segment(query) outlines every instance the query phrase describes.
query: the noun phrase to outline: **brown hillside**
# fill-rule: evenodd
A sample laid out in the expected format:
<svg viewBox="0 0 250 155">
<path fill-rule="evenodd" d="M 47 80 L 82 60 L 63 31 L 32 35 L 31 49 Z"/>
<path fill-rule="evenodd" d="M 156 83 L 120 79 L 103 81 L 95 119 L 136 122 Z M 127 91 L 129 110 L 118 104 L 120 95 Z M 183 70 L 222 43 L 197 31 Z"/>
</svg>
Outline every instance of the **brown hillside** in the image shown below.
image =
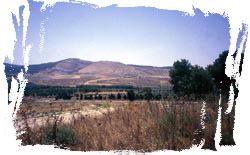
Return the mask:
<svg viewBox="0 0 250 155">
<path fill-rule="evenodd" d="M 77 59 L 68 59 L 57 62 L 53 67 L 45 69 L 33 74 L 28 74 L 27 76 L 30 82 L 37 84 L 48 85 L 61 85 L 65 86 L 88 85 L 128 85 L 144 87 L 150 87 L 169 86 L 169 67 L 157 67 L 147 66 L 129 65 L 118 62 L 104 61 L 93 62 Z"/>
</svg>

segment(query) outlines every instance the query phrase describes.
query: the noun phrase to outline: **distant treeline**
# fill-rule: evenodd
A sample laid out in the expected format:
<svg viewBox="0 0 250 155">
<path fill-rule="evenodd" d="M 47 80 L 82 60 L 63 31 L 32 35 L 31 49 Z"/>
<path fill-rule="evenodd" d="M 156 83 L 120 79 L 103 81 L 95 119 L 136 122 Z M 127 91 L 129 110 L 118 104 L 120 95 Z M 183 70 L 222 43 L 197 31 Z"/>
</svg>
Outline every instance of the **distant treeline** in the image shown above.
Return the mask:
<svg viewBox="0 0 250 155">
<path fill-rule="evenodd" d="M 77 95 L 75 94 L 81 92 L 79 93 L 98 92 L 106 91 L 110 92 L 109 99 L 124 99 L 131 100 L 131 101 L 140 99 L 141 100 L 159 100 L 168 97 L 169 91 L 168 89 L 152 88 L 147 87 L 143 88 L 133 87 L 134 86 L 118 85 L 110 86 L 102 85 L 104 86 L 92 85 L 86 85 L 73 87 L 61 86 L 57 86 L 37 85 L 32 83 L 28 83 L 26 86 L 24 94 L 25 96 L 42 97 L 55 97 L 55 99 L 63 99 L 68 100 Z M 128 93 L 122 97 L 120 96 L 122 95 L 115 96 L 111 93 L 113 91 L 125 91 Z M 104 98 L 101 97 L 97 97 L 93 95 L 89 95 L 88 100 L 99 99 L 99 100 Z M 9 82 L 9 87 L 10 85 L 10 80 Z"/>
<path fill-rule="evenodd" d="M 56 96 L 60 98 L 68 99 L 73 96 L 74 96 L 74 93 L 79 92 L 86 92 L 84 93 L 91 92 L 95 92 L 105 90 L 129 90 L 134 88 L 131 86 L 104 86 L 90 85 L 78 86 L 74 87 L 62 86 L 55 86 L 41 85 L 37 85 L 32 83 L 28 83 L 25 89 L 25 96 L 33 96 L 52 97 L 56 97 Z"/>
</svg>

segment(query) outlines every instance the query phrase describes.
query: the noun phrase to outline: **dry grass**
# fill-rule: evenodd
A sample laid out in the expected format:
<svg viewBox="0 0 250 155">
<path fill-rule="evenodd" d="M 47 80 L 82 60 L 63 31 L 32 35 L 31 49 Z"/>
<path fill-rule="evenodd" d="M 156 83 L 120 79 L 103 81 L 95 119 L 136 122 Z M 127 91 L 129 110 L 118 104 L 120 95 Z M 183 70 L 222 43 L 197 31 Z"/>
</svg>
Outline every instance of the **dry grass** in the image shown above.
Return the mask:
<svg viewBox="0 0 250 155">
<path fill-rule="evenodd" d="M 205 142 L 204 149 L 215 149 L 214 144 L 214 136 L 216 127 L 217 111 L 217 106 L 213 103 L 207 103 L 206 110 L 205 129 L 201 130 L 200 119 L 202 102 L 176 101 L 152 102 L 142 101 L 135 101 L 128 104 L 122 104 L 122 106 L 117 106 L 113 112 L 109 111 L 109 110 L 100 117 L 91 116 L 83 116 L 75 118 L 69 123 L 62 122 L 60 118 L 55 115 L 50 117 L 54 120 L 49 122 L 49 120 L 45 126 L 37 126 L 34 128 L 30 128 L 28 122 L 26 125 L 26 133 L 18 137 L 22 140 L 24 145 L 33 144 L 53 144 L 70 148 L 72 150 L 90 151 L 97 150 L 130 150 L 149 151 L 166 149 L 177 150 L 188 149 L 194 144 L 199 144 L 202 138 L 205 138 Z M 222 124 L 224 139 L 227 138 L 226 143 L 222 141 L 222 144 L 230 145 L 230 130 L 226 127 L 230 126 L 226 120 Z M 98 107 L 105 108 L 115 105 L 115 101 L 114 103 L 98 104 Z M 227 119 L 224 115 L 223 119 Z"/>
</svg>

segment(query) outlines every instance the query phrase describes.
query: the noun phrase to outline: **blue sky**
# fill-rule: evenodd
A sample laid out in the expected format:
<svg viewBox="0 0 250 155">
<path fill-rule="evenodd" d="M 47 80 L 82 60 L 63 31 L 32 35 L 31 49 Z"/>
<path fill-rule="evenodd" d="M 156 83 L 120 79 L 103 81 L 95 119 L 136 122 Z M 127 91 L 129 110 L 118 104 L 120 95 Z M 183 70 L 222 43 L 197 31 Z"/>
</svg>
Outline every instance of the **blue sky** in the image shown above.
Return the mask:
<svg viewBox="0 0 250 155">
<path fill-rule="evenodd" d="M 41 3 L 34 2 L 30 1 L 31 8 L 30 9 L 31 13 L 28 30 L 28 42 L 32 44 L 32 48 L 30 54 L 30 63 L 33 64 L 56 61 L 68 58 L 78 58 L 86 60 L 97 61 L 101 60 L 116 61 L 128 64 L 148 65 L 159 66 L 171 66 L 174 61 L 185 58 L 194 64 L 205 66 L 213 62 L 221 52 L 229 48 L 229 24 L 227 19 L 219 15 L 211 15 L 205 18 L 203 13 L 198 10 L 195 11 L 196 15 L 192 17 L 180 12 L 174 11 L 161 10 L 154 8 L 137 7 L 135 8 L 119 8 L 114 5 L 109 7 L 94 9 L 87 5 L 63 3 L 58 3 L 52 8 L 48 9 L 44 12 L 40 12 Z M 40 38 L 40 25 L 44 21 L 45 35 L 44 45 L 41 50 L 39 46 Z M 14 63 L 22 64 L 22 56 L 18 46 L 16 47 L 15 54 L 16 59 Z"/>
</svg>

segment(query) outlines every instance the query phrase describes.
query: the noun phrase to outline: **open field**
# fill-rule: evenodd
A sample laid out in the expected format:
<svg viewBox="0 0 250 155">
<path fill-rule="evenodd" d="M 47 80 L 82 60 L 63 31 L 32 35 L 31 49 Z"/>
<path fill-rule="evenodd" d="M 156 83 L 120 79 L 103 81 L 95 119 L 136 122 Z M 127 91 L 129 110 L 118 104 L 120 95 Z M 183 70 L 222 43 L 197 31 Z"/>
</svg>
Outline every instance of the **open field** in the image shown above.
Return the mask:
<svg viewBox="0 0 250 155">
<path fill-rule="evenodd" d="M 121 107 L 129 103 L 121 101 L 116 101 L 116 103 L 115 104 L 110 101 L 93 101 L 69 100 L 56 100 L 52 98 L 26 98 L 24 101 L 25 103 L 21 105 L 20 109 L 17 114 L 16 124 L 16 128 L 21 131 L 24 125 L 24 121 L 22 120 L 27 120 L 28 123 L 30 128 L 34 128 L 37 126 L 45 126 L 48 120 L 49 122 L 53 121 L 54 117 L 58 117 L 61 121 L 63 123 L 69 123 L 74 119 L 72 118 L 77 118 L 81 116 L 90 117 L 99 117 L 105 113 L 110 112 L 111 112 L 116 108 Z"/>
<path fill-rule="evenodd" d="M 201 101 L 151 101 L 139 100 L 131 102 L 126 100 L 56 100 L 45 98 L 26 98 L 18 113 L 16 124 L 17 131 L 27 131 L 19 137 L 24 145 L 31 144 L 54 144 L 61 147 L 66 147 L 72 150 L 80 150 L 84 151 L 91 150 L 134 150 L 149 151 L 165 149 L 181 150 L 190 148 L 194 144 L 199 144 L 203 137 L 205 140 L 204 148 L 210 149 L 214 149 L 214 136 L 216 127 L 217 113 L 217 106 L 213 103 L 206 103 L 205 128 L 204 130 L 200 124 L 202 103 Z M 227 121 L 222 124 L 225 133 L 230 132 Z"/>
</svg>

